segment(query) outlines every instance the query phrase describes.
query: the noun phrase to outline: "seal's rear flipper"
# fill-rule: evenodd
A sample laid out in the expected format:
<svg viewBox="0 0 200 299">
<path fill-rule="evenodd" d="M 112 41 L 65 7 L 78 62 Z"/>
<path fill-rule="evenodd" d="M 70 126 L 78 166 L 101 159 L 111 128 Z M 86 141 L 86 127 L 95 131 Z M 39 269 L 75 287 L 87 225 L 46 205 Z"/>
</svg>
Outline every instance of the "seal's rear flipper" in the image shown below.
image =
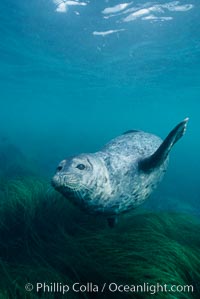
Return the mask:
<svg viewBox="0 0 200 299">
<path fill-rule="evenodd" d="M 144 159 L 139 162 L 139 168 L 144 171 L 149 171 L 154 168 L 158 167 L 164 162 L 173 146 L 184 134 L 186 130 L 187 125 L 189 118 L 185 118 L 182 122 L 177 125 L 169 134 L 156 151 L 156 152 L 149 157 L 148 157 Z"/>
</svg>

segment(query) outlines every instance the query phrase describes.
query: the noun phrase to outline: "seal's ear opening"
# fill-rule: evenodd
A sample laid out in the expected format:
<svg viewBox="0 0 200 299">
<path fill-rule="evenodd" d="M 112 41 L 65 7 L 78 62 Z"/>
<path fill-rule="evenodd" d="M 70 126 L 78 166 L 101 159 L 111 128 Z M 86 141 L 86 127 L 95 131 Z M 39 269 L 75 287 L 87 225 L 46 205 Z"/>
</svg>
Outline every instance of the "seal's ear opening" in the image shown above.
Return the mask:
<svg viewBox="0 0 200 299">
<path fill-rule="evenodd" d="M 160 166 L 166 159 L 170 151 L 173 146 L 184 134 L 186 130 L 187 124 L 190 118 L 186 118 L 176 126 L 169 134 L 162 143 L 155 153 L 150 156 L 146 158 L 145 158 L 139 162 L 139 168 L 143 171 L 150 171 L 155 168 Z"/>
</svg>

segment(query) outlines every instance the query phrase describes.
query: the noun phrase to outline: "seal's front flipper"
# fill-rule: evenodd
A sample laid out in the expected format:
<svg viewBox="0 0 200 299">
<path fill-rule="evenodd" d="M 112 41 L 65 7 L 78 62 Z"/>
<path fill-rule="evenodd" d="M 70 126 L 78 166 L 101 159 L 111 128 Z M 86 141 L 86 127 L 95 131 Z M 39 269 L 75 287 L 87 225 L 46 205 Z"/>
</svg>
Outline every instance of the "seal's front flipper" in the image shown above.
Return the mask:
<svg viewBox="0 0 200 299">
<path fill-rule="evenodd" d="M 164 162 L 173 146 L 184 134 L 186 130 L 187 125 L 189 118 L 186 118 L 181 122 L 172 130 L 153 155 L 144 159 L 139 162 L 139 168 L 144 171 L 149 171 L 154 168 L 158 167 Z"/>
<path fill-rule="evenodd" d="M 112 216 L 108 218 L 107 217 L 108 224 L 110 228 L 116 227 L 115 226 L 118 222 L 118 217 L 116 216 Z"/>
</svg>

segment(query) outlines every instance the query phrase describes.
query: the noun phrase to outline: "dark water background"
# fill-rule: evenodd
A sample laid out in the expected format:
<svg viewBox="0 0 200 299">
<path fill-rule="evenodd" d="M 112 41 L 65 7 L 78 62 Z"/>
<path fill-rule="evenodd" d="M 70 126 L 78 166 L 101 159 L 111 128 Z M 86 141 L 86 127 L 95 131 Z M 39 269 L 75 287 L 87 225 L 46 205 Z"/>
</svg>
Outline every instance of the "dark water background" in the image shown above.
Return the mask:
<svg viewBox="0 0 200 299">
<path fill-rule="evenodd" d="M 164 13 L 155 12 L 155 15 L 172 17 L 172 20 L 144 20 L 138 18 L 130 22 L 123 22 L 124 15 L 120 15 L 107 19 L 103 18 L 102 12 L 105 8 L 117 5 L 119 1 L 90 1 L 84 6 L 70 6 L 66 13 L 55 12 L 57 5 L 49 0 L 6 0 L 0 2 L 0 88 L 1 92 L 0 107 L 0 129 L 1 145 L 6 142 L 14 145 L 27 157 L 37 165 L 43 175 L 51 177 L 59 161 L 69 155 L 85 152 L 92 152 L 97 150 L 112 138 L 129 129 L 140 129 L 154 133 L 164 138 L 169 131 L 180 121 L 186 117 L 190 117 L 187 133 L 184 137 L 173 149 L 169 169 L 164 181 L 153 197 L 151 203 L 152 207 L 188 210 L 189 213 L 199 213 L 199 199 L 200 195 L 199 182 L 200 161 L 199 157 L 200 147 L 199 129 L 200 95 L 200 4 L 198 0 L 176 1 L 170 2 L 172 7 L 179 7 L 175 10 L 163 8 Z M 130 5 L 143 8 L 158 4 L 165 5 L 165 1 L 151 2 L 137 1 Z M 125 30 L 103 36 L 92 33 L 121 29 Z"/>
</svg>

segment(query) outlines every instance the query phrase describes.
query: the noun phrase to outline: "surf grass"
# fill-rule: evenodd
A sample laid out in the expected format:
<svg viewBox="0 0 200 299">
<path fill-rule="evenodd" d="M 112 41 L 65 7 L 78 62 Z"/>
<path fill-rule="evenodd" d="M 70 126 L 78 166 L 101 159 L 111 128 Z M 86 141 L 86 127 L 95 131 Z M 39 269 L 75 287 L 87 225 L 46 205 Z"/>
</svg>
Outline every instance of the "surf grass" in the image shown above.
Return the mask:
<svg viewBox="0 0 200 299">
<path fill-rule="evenodd" d="M 185 215 L 171 214 L 135 213 L 122 216 L 116 228 L 110 229 L 102 217 L 96 217 L 87 215 L 71 205 L 68 201 L 51 189 L 49 189 L 49 183 L 35 177 L 21 178 L 9 180 L 0 179 L 0 272 L 1 276 L 0 285 L 0 298 L 62 298 L 62 293 L 36 293 L 36 291 L 29 293 L 24 290 L 25 284 L 29 282 L 34 285 L 38 282 L 58 282 L 71 285 L 75 282 L 92 282 L 101 286 L 105 282 L 113 282 L 125 285 L 149 283 L 149 284 L 194 285 L 194 293 L 165 293 L 160 292 L 155 294 L 155 298 L 183 299 L 200 298 L 199 284 L 200 280 L 200 236 L 199 231 L 200 225 L 196 219 Z M 100 298 L 123 298 L 150 298 L 150 293 L 117 293 L 106 292 L 100 294 Z M 79 293 L 71 292 L 64 296 L 70 298 L 95 298 L 99 294 L 93 293 Z"/>
</svg>

